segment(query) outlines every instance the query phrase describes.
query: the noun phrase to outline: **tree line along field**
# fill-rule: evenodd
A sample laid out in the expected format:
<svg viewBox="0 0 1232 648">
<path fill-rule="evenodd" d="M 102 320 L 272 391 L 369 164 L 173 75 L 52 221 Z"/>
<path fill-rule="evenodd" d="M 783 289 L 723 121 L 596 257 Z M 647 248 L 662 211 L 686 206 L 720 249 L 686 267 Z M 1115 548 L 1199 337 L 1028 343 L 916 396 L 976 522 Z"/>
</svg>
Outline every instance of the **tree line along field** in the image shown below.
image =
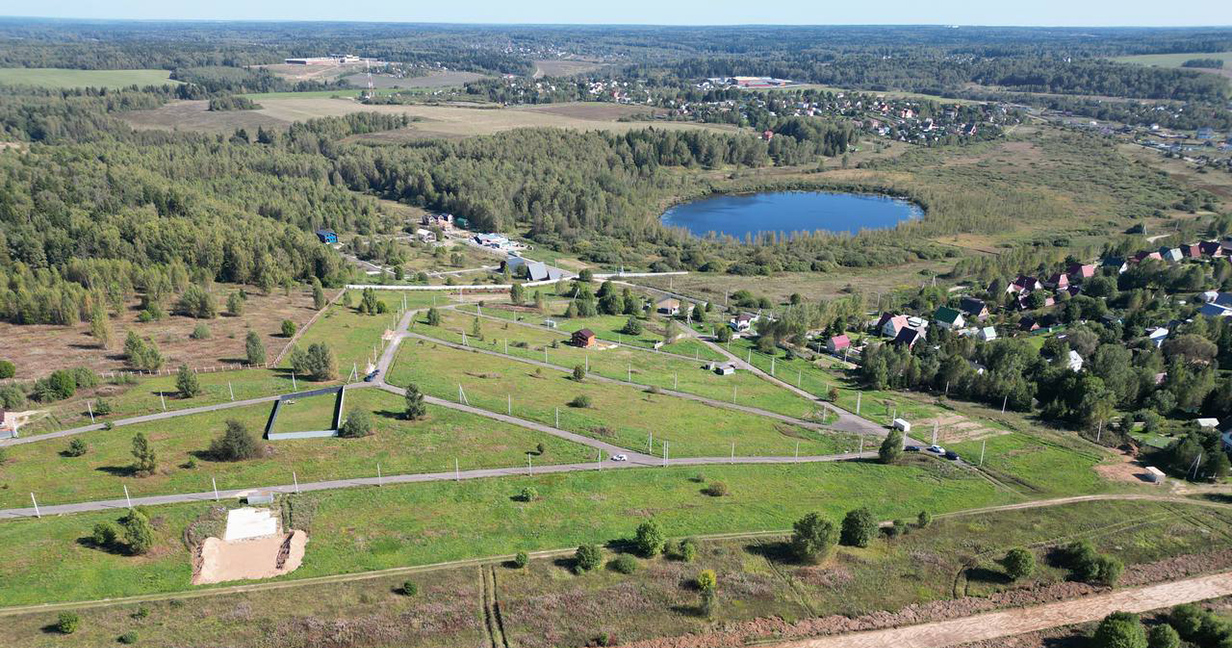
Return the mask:
<svg viewBox="0 0 1232 648">
<path fill-rule="evenodd" d="M 55 68 L 0 68 L 0 84 L 32 86 L 47 88 L 78 88 L 83 87 L 106 88 L 120 88 L 129 86 L 166 85 L 176 85 L 181 82 L 170 79 L 170 71 L 163 69 L 94 70 Z"/>
<path fill-rule="evenodd" d="M 40 441 L 6 448 L 8 459 L 0 469 L 0 508 L 26 506 L 33 491 L 41 504 L 49 505 L 122 497 L 125 485 L 132 497 L 210 491 L 215 483 L 220 490 L 253 488 L 292 483 L 293 470 L 301 483 L 377 475 L 377 463 L 385 475 L 476 469 L 525 466 L 528 452 L 537 465 L 589 462 L 595 459 L 593 450 L 549 435 L 475 415 L 429 405 L 427 418 L 413 421 L 403 420 L 404 399 L 379 389 L 348 389 L 344 419 L 358 410 L 372 414 L 374 433 L 366 437 L 262 441 L 263 456 L 245 461 L 219 461 L 209 453 L 210 442 L 222 435 L 228 421 L 238 421 L 260 437 L 269 418 L 273 402 L 161 421 L 122 426 L 61 439 Z M 296 405 L 283 405 L 278 421 L 279 431 L 328 430 L 333 418 L 333 395 L 300 399 Z M 152 476 L 139 477 L 132 473 L 132 438 L 139 433 L 146 435 L 157 457 L 158 468 Z M 72 437 L 86 441 L 89 451 L 78 458 L 65 453 Z M 297 418 L 295 408 L 310 405 L 315 398 L 328 403 Z"/>
<path fill-rule="evenodd" d="M 311 496 L 316 510 L 306 530 L 311 540 L 302 567 L 284 578 L 292 579 L 417 565 L 534 550 L 574 547 L 583 542 L 603 542 L 626 537 L 641 518 L 653 516 L 671 536 L 784 529 L 806 512 L 819 510 L 836 519 L 851 508 L 867 504 L 880 519 L 914 516 L 920 509 L 942 513 L 1020 500 L 972 473 L 941 462 L 891 466 L 859 462 L 846 463 L 647 468 L 626 469 L 345 489 Z M 79 539 L 88 537 L 95 523 L 118 518 L 123 512 L 88 513 L 5 522 L 0 525 L 0 574 L 6 585 L 0 604 L 13 605 L 108 598 L 187 589 L 191 568 L 189 554 L 181 539 L 185 527 L 216 504 L 163 505 L 150 510 L 156 533 L 155 550 L 137 557 L 102 551 Z M 726 496 L 716 498 L 703 492 L 709 481 L 723 481 L 729 489 Z M 540 499 L 525 503 L 516 496 L 525 485 L 535 487 Z"/>
<path fill-rule="evenodd" d="M 524 570 L 497 562 L 401 573 L 377 578 L 178 600 L 162 600 L 81 610 L 82 628 L 72 636 L 54 636 L 42 630 L 56 615 L 42 611 L 6 617 L 6 628 L 12 641 L 31 646 L 96 645 L 132 629 L 147 643 L 173 639 L 181 646 L 254 645 L 276 638 L 281 646 L 316 646 L 313 631 L 323 625 L 343 624 L 363 630 L 351 639 L 338 637 L 337 648 L 357 648 L 381 641 L 407 646 L 470 646 L 489 640 L 482 616 L 486 588 L 500 607 L 504 633 L 511 645 L 539 646 L 583 645 L 606 633 L 622 642 L 708 632 L 716 623 L 726 627 L 764 617 L 778 617 L 788 625 L 836 615 L 856 616 L 918 604 L 938 604 L 964 596 L 983 596 L 1063 583 L 1070 575 L 1050 557 L 1051 549 L 1079 539 L 1091 540 L 1099 551 L 1120 551 L 1131 575 L 1136 567 L 1176 556 L 1205 554 L 1226 547 L 1227 522 L 1219 511 L 1198 506 L 1144 502 L 1092 502 L 1032 510 L 987 513 L 944 519 L 895 539 L 878 539 L 867 549 L 840 547 L 830 559 L 817 566 L 797 563 L 786 553 L 781 535 L 702 541 L 692 563 L 673 556 L 636 560 L 639 569 L 627 575 L 606 567 L 580 576 L 570 572 L 571 554 L 533 559 Z M 1037 570 L 1022 583 L 1008 580 L 999 561 L 1009 548 L 1027 546 L 1037 555 Z M 716 571 L 719 593 L 713 622 L 698 613 L 699 595 L 689 584 L 704 568 Z M 613 544 L 602 556 L 607 563 L 628 550 Z M 389 624 L 383 620 L 413 616 L 421 622 Z M 417 584 L 414 597 L 401 593 L 405 581 Z"/>
</svg>

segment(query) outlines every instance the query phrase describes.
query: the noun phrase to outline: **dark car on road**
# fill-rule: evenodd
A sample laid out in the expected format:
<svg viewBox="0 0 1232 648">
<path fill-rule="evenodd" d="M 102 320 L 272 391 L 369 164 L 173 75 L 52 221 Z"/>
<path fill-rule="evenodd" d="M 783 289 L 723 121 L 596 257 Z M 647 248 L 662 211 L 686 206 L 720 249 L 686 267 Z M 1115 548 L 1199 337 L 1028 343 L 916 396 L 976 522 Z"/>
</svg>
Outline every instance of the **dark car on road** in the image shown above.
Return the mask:
<svg viewBox="0 0 1232 648">
<path fill-rule="evenodd" d="M 374 370 L 363 378 L 364 382 L 371 383 L 376 379 L 380 372 L 379 370 Z"/>
<path fill-rule="evenodd" d="M 960 459 L 959 455 L 955 452 L 951 450 L 947 450 L 943 456 L 949 460 L 956 461 Z"/>
<path fill-rule="evenodd" d="M 918 452 L 921 450 L 919 446 L 915 445 L 908 445 L 903 449 L 907 452 Z"/>
</svg>

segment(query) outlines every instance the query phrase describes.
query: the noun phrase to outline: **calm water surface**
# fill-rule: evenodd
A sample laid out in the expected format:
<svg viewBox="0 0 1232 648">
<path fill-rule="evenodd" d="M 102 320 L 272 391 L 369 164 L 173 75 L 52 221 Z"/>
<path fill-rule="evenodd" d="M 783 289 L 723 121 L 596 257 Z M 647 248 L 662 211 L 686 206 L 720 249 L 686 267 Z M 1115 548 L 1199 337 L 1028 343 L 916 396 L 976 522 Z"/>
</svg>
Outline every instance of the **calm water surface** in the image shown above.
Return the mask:
<svg viewBox="0 0 1232 648">
<path fill-rule="evenodd" d="M 723 195 L 675 206 L 663 214 L 663 224 L 675 227 L 684 227 L 697 236 L 704 236 L 712 232 L 742 239 L 748 234 L 756 235 L 761 232 L 776 231 L 781 233 L 823 231 L 856 233 L 863 229 L 891 228 L 904 220 L 920 217 L 923 213 L 918 207 L 906 201 L 876 195 L 818 192 L 785 191 L 738 195 Z"/>
</svg>

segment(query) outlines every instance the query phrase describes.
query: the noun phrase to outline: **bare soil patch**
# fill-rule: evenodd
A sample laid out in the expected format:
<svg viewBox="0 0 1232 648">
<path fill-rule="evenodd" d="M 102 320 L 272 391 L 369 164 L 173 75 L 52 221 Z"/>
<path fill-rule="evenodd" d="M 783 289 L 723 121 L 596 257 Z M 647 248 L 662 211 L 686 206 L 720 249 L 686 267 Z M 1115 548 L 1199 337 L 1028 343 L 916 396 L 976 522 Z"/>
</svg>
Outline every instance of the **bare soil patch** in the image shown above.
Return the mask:
<svg viewBox="0 0 1232 648">
<path fill-rule="evenodd" d="M 601 64 L 595 61 L 577 60 L 535 60 L 536 67 L 535 78 L 546 76 L 569 76 L 587 72 L 600 68 Z"/>
<path fill-rule="evenodd" d="M 207 538 L 201 545 L 197 570 L 192 577 L 192 584 L 197 585 L 218 583 L 230 581 L 272 578 L 295 571 L 302 563 L 308 538 L 305 532 L 293 529 L 291 533 L 233 542 L 229 542 L 213 537 Z"/>
<path fill-rule="evenodd" d="M 285 128 L 288 123 L 255 110 L 245 110 L 212 112 L 208 110 L 208 101 L 172 101 L 156 109 L 131 111 L 121 114 L 121 118 L 136 130 L 156 129 L 193 131 L 211 133 L 230 133 L 239 128 L 245 128 L 254 133 L 258 127 L 275 128 Z"/>
<path fill-rule="evenodd" d="M 22 325 L 0 322 L 0 356 L 15 363 L 19 380 L 41 378 L 58 369 L 83 366 L 99 372 L 120 370 L 125 367 L 122 352 L 123 341 L 130 330 L 153 340 L 167 360 L 167 367 L 184 363 L 192 367 L 235 365 L 245 362 L 245 338 L 249 330 L 256 331 L 266 346 L 268 358 L 272 360 L 288 341 L 280 335 L 280 324 L 286 318 L 302 326 L 315 314 L 310 291 L 294 290 L 289 297 L 278 291 L 267 296 L 251 289 L 243 313 L 240 317 L 221 316 L 212 320 L 201 320 L 180 316 L 169 316 L 160 321 L 142 323 L 138 321 L 137 302 L 130 302 L 121 314 L 111 320 L 113 331 L 111 349 L 101 349 L 89 332 L 89 322 L 83 322 L 73 326 L 39 325 Z M 211 334 L 208 339 L 194 340 L 189 337 L 197 324 L 206 324 Z M 221 304 L 235 287 L 218 285 L 214 290 L 215 299 Z"/>
<path fill-rule="evenodd" d="M 577 102 L 573 103 L 552 104 L 521 108 L 519 110 L 557 115 L 570 118 L 592 120 L 612 121 L 625 117 L 666 112 L 648 107 L 601 102 Z"/>
</svg>

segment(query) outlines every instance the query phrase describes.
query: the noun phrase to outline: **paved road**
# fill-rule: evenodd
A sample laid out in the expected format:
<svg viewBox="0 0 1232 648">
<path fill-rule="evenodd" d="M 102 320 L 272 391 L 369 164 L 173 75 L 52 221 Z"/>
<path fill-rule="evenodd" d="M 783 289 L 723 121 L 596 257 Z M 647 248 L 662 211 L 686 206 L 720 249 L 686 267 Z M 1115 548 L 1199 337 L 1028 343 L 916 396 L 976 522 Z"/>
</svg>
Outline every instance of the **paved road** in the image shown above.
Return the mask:
<svg viewBox="0 0 1232 648">
<path fill-rule="evenodd" d="M 962 618 L 904 627 L 832 636 L 777 644 L 775 648 L 943 648 L 973 642 L 990 640 L 1063 626 L 1096 621 L 1115 611 L 1138 613 L 1225 596 L 1232 594 L 1232 572 L 1218 574 L 1137 588 L 1120 590 L 1044 605 L 999 611 Z"/>
</svg>

